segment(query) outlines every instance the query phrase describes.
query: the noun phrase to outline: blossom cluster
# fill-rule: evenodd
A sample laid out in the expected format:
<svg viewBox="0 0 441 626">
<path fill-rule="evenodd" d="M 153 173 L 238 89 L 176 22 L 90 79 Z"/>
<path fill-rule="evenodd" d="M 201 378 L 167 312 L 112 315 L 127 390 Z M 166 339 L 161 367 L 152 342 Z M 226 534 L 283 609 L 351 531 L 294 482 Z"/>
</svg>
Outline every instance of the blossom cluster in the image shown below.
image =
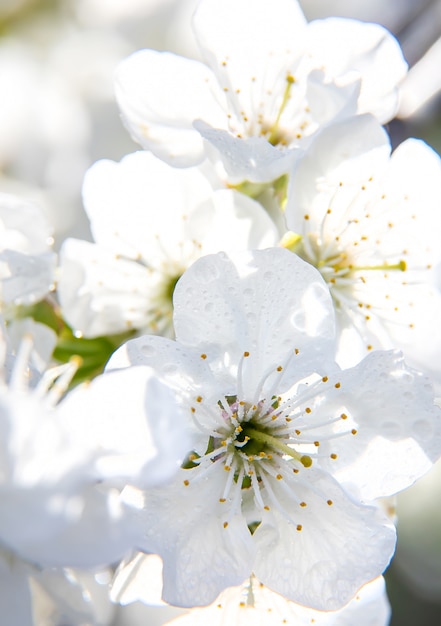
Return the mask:
<svg viewBox="0 0 441 626">
<path fill-rule="evenodd" d="M 199 59 L 145 48 L 129 56 L 115 68 L 115 92 L 123 124 L 140 148 L 119 161 L 100 159 L 87 170 L 81 190 L 92 240 L 67 237 L 54 252 L 51 224 L 37 205 L 6 193 L 0 195 L 0 299 L 1 303 L 0 486 L 0 608 L 8 626 L 111 624 L 94 612 L 100 592 L 116 605 L 140 601 L 180 611 L 170 624 L 294 624 L 385 626 L 391 616 L 382 576 L 395 553 L 397 535 L 394 497 L 424 475 L 441 456 L 441 413 L 436 400 L 441 388 L 441 293 L 439 284 L 441 217 L 441 158 L 423 141 L 410 138 L 393 150 L 385 125 L 394 118 L 407 65 L 395 37 L 379 25 L 337 17 L 307 22 L 296 0 L 199 0 L 192 22 Z M 53 609 L 52 621 L 42 622 L 38 611 L 43 596 Z"/>
</svg>

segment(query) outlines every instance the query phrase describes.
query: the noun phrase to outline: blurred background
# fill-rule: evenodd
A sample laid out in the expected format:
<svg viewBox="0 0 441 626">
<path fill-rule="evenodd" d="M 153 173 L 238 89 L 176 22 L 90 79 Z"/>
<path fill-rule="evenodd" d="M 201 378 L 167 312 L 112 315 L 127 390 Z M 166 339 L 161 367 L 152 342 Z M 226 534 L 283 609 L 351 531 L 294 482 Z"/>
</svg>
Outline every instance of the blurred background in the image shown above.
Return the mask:
<svg viewBox="0 0 441 626">
<path fill-rule="evenodd" d="M 98 158 L 118 159 L 136 148 L 121 124 L 113 93 L 113 71 L 118 62 L 135 50 L 145 47 L 167 50 L 197 58 L 198 51 L 192 36 L 190 21 L 197 0 L 0 0 L 0 191 L 16 193 L 34 200 L 45 209 L 54 226 L 56 246 L 68 235 L 91 238 L 81 202 L 82 178 L 87 168 Z M 301 5 L 308 19 L 337 15 L 381 23 L 397 36 L 410 67 L 409 75 L 402 87 L 400 110 L 388 127 L 394 145 L 411 136 L 423 139 L 437 151 L 441 152 L 441 0 L 302 0 Z M 441 623 L 441 468 L 440 464 L 425 478 L 398 499 L 398 551 L 387 575 L 388 592 L 393 609 L 392 626 L 433 626 Z M 130 626 L 156 623 L 139 606 L 120 610 L 115 624 Z"/>
</svg>

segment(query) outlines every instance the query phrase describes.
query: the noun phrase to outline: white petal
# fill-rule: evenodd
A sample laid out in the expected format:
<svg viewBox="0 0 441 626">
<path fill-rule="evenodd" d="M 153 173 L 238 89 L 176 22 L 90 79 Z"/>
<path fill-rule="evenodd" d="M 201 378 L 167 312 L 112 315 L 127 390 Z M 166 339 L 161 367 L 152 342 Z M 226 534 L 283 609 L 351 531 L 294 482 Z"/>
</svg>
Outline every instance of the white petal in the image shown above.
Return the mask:
<svg viewBox="0 0 441 626">
<path fill-rule="evenodd" d="M 86 210 L 91 222 L 91 228 L 96 242 L 125 257 L 135 259 L 143 258 L 147 264 L 155 266 L 167 256 L 177 257 L 176 246 L 181 245 L 184 238 L 185 221 L 191 210 L 212 195 L 213 190 L 207 179 L 198 168 L 179 170 L 169 166 L 149 153 L 138 152 L 125 156 L 120 162 L 105 160 L 98 161 L 87 171 L 83 186 L 83 198 Z"/>
<path fill-rule="evenodd" d="M 258 546 L 254 571 L 259 580 L 275 591 L 294 601 L 319 610 L 336 610 L 345 605 L 355 594 L 361 586 L 383 572 L 394 552 L 396 536 L 394 526 L 378 508 L 358 505 L 329 477 L 317 470 L 310 468 L 304 470 L 306 475 L 301 484 L 294 475 L 290 482 L 295 483 L 299 500 L 307 504 L 301 507 L 296 499 L 286 497 L 281 485 L 274 481 L 273 489 L 288 518 L 274 505 L 255 532 L 253 536 Z"/>
<path fill-rule="evenodd" d="M 96 446 L 97 458 L 95 466 L 99 480 L 125 482 L 143 489 L 166 482 L 175 474 L 192 444 L 186 428 L 186 419 L 181 412 L 174 394 L 157 379 L 152 370 L 146 367 L 138 366 L 119 371 L 108 372 L 96 378 L 90 383 L 74 389 L 61 404 L 60 418 L 81 436 L 81 432 L 88 432 L 89 445 Z"/>
<path fill-rule="evenodd" d="M 391 608 L 386 593 L 386 587 L 384 577 L 378 577 L 371 582 L 363 586 L 351 602 L 339 612 L 334 615 L 329 616 L 330 620 L 330 626 L 351 626 L 355 623 L 359 626 L 388 626 L 391 615 Z"/>
<path fill-rule="evenodd" d="M 21 542 L 20 553 L 31 561 L 47 566 L 88 568 L 106 566 L 118 561 L 139 543 L 142 531 L 135 512 L 126 503 L 119 491 L 96 485 L 91 485 L 64 501 L 63 522 L 57 526 L 46 540 L 29 543 Z"/>
<path fill-rule="evenodd" d="M 359 81 L 355 80 L 347 85 L 339 85 L 328 81 L 323 71 L 315 70 L 310 73 L 307 79 L 307 99 L 309 109 L 316 124 L 323 125 L 356 115 L 357 111 L 357 100 L 359 96 L 360 89 L 360 85 Z"/>
<path fill-rule="evenodd" d="M 186 241 L 198 241 L 198 253 L 192 255 L 192 260 L 201 256 L 221 251 L 232 252 L 243 250 L 268 248 L 277 245 L 280 238 L 275 224 L 260 204 L 245 195 L 234 190 L 225 189 L 212 192 L 210 198 L 196 207 L 189 213 L 185 226 Z"/>
<path fill-rule="evenodd" d="M 131 329 L 148 327 L 151 316 L 149 312 L 149 293 L 154 288 L 148 270 L 141 265 L 132 261 L 119 258 L 112 252 L 86 241 L 67 239 L 63 243 L 60 253 L 60 276 L 58 284 L 58 294 L 65 319 L 74 329 L 79 331 L 86 337 L 92 337 L 123 332 Z"/>
<path fill-rule="evenodd" d="M 56 255 L 50 251 L 36 255 L 30 255 L 12 250 L 5 250 L 0 253 L 0 296 L 4 303 L 19 305 L 29 305 L 43 299 L 53 287 L 55 275 Z"/>
<path fill-rule="evenodd" d="M 112 601 L 124 605 L 140 600 L 148 605 L 159 606 L 165 606 L 162 596 L 162 559 L 157 555 L 137 552 L 133 557 L 121 563 L 116 571 L 111 590 L 111 597 Z"/>
<path fill-rule="evenodd" d="M 308 232 L 309 221 L 320 224 L 330 205 L 332 209 L 341 219 L 355 194 L 367 180 L 382 171 L 387 163 L 390 152 L 390 144 L 385 132 L 374 118 L 366 115 L 352 118 L 326 127 L 316 135 L 303 158 L 299 160 L 291 176 L 286 209 L 287 224 L 290 229 L 298 233 Z M 338 189 L 337 203 L 333 198 Z"/>
<path fill-rule="evenodd" d="M 272 181 L 289 172 L 295 159 L 298 155 L 297 150 L 282 151 L 272 146 L 266 139 L 259 137 L 241 138 L 235 137 L 225 130 L 213 128 L 201 120 L 197 120 L 194 125 L 204 138 L 212 144 L 217 150 L 228 175 L 228 180 L 232 183 L 238 183 L 244 180 L 255 182 L 267 182 Z"/>
<path fill-rule="evenodd" d="M 244 367 L 241 375 L 244 397 L 252 398 L 263 376 L 268 376 L 272 369 L 285 364 L 296 347 L 301 357 L 295 363 L 297 375 L 302 367 L 311 368 L 310 359 L 314 360 L 315 350 L 319 349 L 324 364 L 328 348 L 332 352 L 333 318 L 329 294 L 318 273 L 310 266 L 291 253 L 278 247 L 233 257 L 220 254 L 205 257 L 192 264 L 175 288 L 175 329 L 178 340 L 207 354 L 207 360 L 213 370 L 224 376 L 229 372 L 233 379 L 232 385 L 237 389 L 236 377 L 239 364 Z M 294 367 L 292 358 L 289 365 Z M 309 362 L 302 361 L 304 356 Z"/>
<path fill-rule="evenodd" d="M 197 61 L 183 58 L 169 53 L 150 50 L 142 50 L 131 55 L 118 66 L 115 77 L 116 97 L 122 113 L 124 123 L 135 140 L 171 165 L 187 167 L 201 162 L 204 157 L 203 143 L 198 133 L 193 129 L 192 124 L 195 119 L 201 118 L 213 125 L 223 127 L 227 121 L 223 108 L 224 94 L 217 84 L 214 76 L 210 69 Z"/>
<path fill-rule="evenodd" d="M 337 82 L 343 84 L 354 77 L 361 77 L 361 89 L 358 112 L 362 113 L 369 112 L 375 115 L 382 124 L 395 117 L 398 101 L 398 86 L 406 74 L 407 65 L 396 39 L 385 29 L 379 25 L 366 23 L 356 20 L 336 18 L 312 21 L 308 26 L 308 49 L 316 66 L 324 65 L 328 75 L 337 77 Z"/>
<path fill-rule="evenodd" d="M 129 341 L 119 348 L 111 357 L 106 367 L 107 371 L 126 367 L 130 365 L 143 365 L 153 368 L 157 376 L 168 386 L 177 392 L 176 397 L 187 410 L 198 402 L 204 405 L 212 403 L 216 406 L 219 398 L 229 392 L 229 388 L 223 387 L 221 381 L 215 379 L 207 364 L 207 355 L 190 347 L 183 346 L 177 342 L 161 337 L 146 335 Z M 203 420 L 209 430 L 218 424 L 215 410 L 214 417 L 211 413 L 204 414 Z M 189 420 L 188 426 L 193 426 Z"/>
<path fill-rule="evenodd" d="M 143 520 L 145 529 L 145 537 L 141 548 L 148 552 L 158 553 L 163 558 L 164 600 L 178 606 L 208 605 L 226 587 L 238 584 L 252 572 L 252 543 L 250 533 L 243 517 L 235 516 L 224 525 L 228 511 L 227 504 L 219 501 L 227 474 L 220 467 L 218 472 L 212 472 L 209 478 L 205 477 L 192 482 L 187 470 L 182 470 L 174 484 L 161 490 L 152 490 L 147 493 Z M 189 477 L 190 483 L 186 486 L 183 481 Z"/>
<path fill-rule="evenodd" d="M 433 404 L 433 392 L 428 379 L 416 371 L 406 367 L 400 354 L 395 352 L 372 352 L 357 367 L 341 372 L 340 387 L 335 392 L 335 399 L 329 394 L 329 407 L 334 403 L 336 413 L 345 413 L 348 417 L 335 426 L 337 432 L 344 430 L 350 434 L 334 439 L 329 443 L 329 450 L 339 455 L 338 459 L 329 463 L 329 467 L 339 481 L 354 489 L 358 496 L 366 500 L 391 495 L 409 486 L 419 477 L 428 471 L 441 454 L 441 410 Z M 320 448 L 328 449 L 325 441 Z M 356 429 L 354 436 L 350 432 L 352 428 Z"/>
<path fill-rule="evenodd" d="M 211 0 L 205 0 L 199 4 L 194 17 L 194 30 L 206 61 L 216 75 L 221 86 L 225 88 L 230 110 L 234 113 L 240 123 L 243 118 L 255 118 L 262 101 L 275 101 L 274 97 L 268 95 L 269 91 L 281 97 L 284 91 L 286 76 L 298 56 L 302 46 L 306 22 L 298 3 L 290 0 L 277 0 L 270 4 L 264 0 L 226 0 L 221 3 Z M 218 129 L 226 126 L 214 124 L 202 116 L 197 116 Z M 265 114 L 271 113 L 266 109 Z M 279 100 L 276 109 L 280 104 Z"/>
<path fill-rule="evenodd" d="M 195 608 L 185 615 L 166 623 L 170 626 L 204 626 L 208 623 L 212 626 L 279 626 L 286 623 L 298 626 L 310 626 L 314 623 L 318 626 L 354 626 L 386 626 L 389 622 L 390 610 L 385 591 L 384 579 L 380 577 L 364 586 L 349 604 L 336 612 L 319 612 L 294 603 L 267 588 L 253 577 L 238 587 L 230 588 L 221 593 L 213 604 L 205 608 Z"/>
<path fill-rule="evenodd" d="M 0 249 L 8 249 L 31 255 L 38 255 L 47 252 L 52 242 L 52 230 L 49 223 L 40 207 L 15 196 L 3 193 L 0 193 Z"/>
</svg>

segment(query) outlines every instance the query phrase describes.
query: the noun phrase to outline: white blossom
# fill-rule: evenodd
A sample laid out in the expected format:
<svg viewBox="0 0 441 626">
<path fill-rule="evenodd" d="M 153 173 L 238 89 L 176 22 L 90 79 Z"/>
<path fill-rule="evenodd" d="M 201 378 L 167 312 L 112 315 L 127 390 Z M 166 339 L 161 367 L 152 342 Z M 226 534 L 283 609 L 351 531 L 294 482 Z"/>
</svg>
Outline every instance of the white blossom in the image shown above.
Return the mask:
<svg viewBox="0 0 441 626">
<path fill-rule="evenodd" d="M 144 610 L 139 614 L 144 615 L 144 620 L 152 619 L 158 624 L 182 626 L 189 624 L 197 626 L 209 623 L 213 626 L 233 626 L 260 625 L 265 626 L 291 624 L 298 626 L 310 626 L 315 623 L 319 626 L 351 626 L 355 623 L 359 626 L 385 626 L 389 623 L 390 608 L 386 593 L 384 579 L 380 577 L 363 586 L 352 600 L 340 610 L 323 612 L 305 607 L 290 601 L 269 589 L 252 576 L 237 587 L 226 588 L 208 607 L 188 609 L 173 607 L 161 601 L 162 561 L 157 555 L 136 553 L 131 559 L 121 564 L 116 572 L 111 591 L 111 599 L 122 606 L 143 602 Z M 119 612 L 124 616 L 124 608 Z"/>
<path fill-rule="evenodd" d="M 203 137 L 214 146 L 223 163 L 230 181 L 270 181 L 289 171 L 296 148 L 322 125 L 357 113 L 372 112 L 383 123 L 392 118 L 397 108 L 397 85 L 405 75 L 407 67 L 396 40 L 383 27 L 348 19 L 325 19 L 307 23 L 296 0 L 279 0 L 269 3 L 264 0 L 201 0 L 194 15 L 193 28 L 205 63 L 164 52 L 142 50 L 132 55 L 118 66 L 116 74 L 116 95 L 126 126 L 136 141 L 172 165 L 185 167 L 199 163 L 206 157 Z"/>
<path fill-rule="evenodd" d="M 335 610 L 347 603 L 362 585 L 380 574 L 387 565 L 395 548 L 395 528 L 373 500 L 400 491 L 429 469 L 441 450 L 441 421 L 426 378 L 405 366 L 398 352 L 374 352 L 354 368 L 342 371 L 334 362 L 334 319 L 329 291 L 317 270 L 286 250 L 276 248 L 248 253 L 237 260 L 222 253 L 201 258 L 188 269 L 176 287 L 174 319 L 177 341 L 150 335 L 129 341 L 112 356 L 108 368 L 139 364 L 150 365 L 164 382 L 177 391 L 194 431 L 195 444 L 174 481 L 160 490 L 145 491 L 144 536 L 140 549 L 161 555 L 164 563 L 164 599 L 173 605 L 188 606 L 211 603 L 224 588 L 241 584 L 253 571 L 259 581 L 288 599 L 317 609 Z"/>
<path fill-rule="evenodd" d="M 298 605 L 273 592 L 251 577 L 248 581 L 241 586 L 227 589 L 208 607 L 192 609 L 188 614 L 166 622 L 167 626 L 203 626 L 209 623 L 212 626 L 282 626 L 287 623 L 299 626 L 353 626 L 385 626 L 389 623 L 390 609 L 386 594 L 384 580 L 380 577 L 365 585 L 347 605 L 338 611 L 321 612 Z"/>
<path fill-rule="evenodd" d="M 92 567 L 114 563 L 136 546 L 140 531 L 136 516 L 139 500 L 137 489 L 167 482 L 176 472 L 190 444 L 184 421 L 171 391 L 158 382 L 149 369 L 144 367 L 109 373 L 95 379 L 91 384 L 78 387 L 62 398 L 76 369 L 75 358 L 71 363 L 47 370 L 35 385 L 28 387 L 28 363 L 33 339 L 28 336 L 23 339 L 9 375 L 5 369 L 0 384 L 0 565 L 1 589 L 7 593 L 11 585 L 20 588 L 21 602 L 17 603 L 11 597 L 1 606 L 8 614 L 8 624 L 20 626 L 30 623 L 29 576 L 35 576 L 37 571 L 49 567 Z M 5 362 L 6 344 L 1 340 L 2 362 Z"/>
<path fill-rule="evenodd" d="M 172 334 L 172 296 L 176 282 L 191 263 L 204 254 L 226 250 L 258 248 L 274 245 L 278 239 L 276 227 L 259 204 L 233 190 L 214 190 L 199 168 L 176 170 L 148 153 L 140 152 L 126 156 L 120 163 L 106 160 L 97 162 L 87 173 L 83 189 L 84 200 L 96 244 L 72 239 L 65 240 L 60 253 L 61 276 L 57 287 L 63 312 L 68 322 L 86 337 L 123 332 L 130 329 L 167 334 Z"/>
<path fill-rule="evenodd" d="M 331 291 L 340 329 L 339 362 L 344 365 L 353 365 L 372 349 L 402 348 L 408 363 L 429 373 L 440 382 L 439 356 L 441 348 L 441 296 L 438 277 L 441 258 L 440 238 L 441 234 L 441 161 L 438 155 L 422 141 L 408 138 L 391 153 L 389 138 L 378 123 L 370 116 L 359 116 L 324 129 L 318 134 L 292 174 L 286 208 L 286 222 L 293 233 L 285 239 L 287 245 L 320 270 Z"/>
</svg>

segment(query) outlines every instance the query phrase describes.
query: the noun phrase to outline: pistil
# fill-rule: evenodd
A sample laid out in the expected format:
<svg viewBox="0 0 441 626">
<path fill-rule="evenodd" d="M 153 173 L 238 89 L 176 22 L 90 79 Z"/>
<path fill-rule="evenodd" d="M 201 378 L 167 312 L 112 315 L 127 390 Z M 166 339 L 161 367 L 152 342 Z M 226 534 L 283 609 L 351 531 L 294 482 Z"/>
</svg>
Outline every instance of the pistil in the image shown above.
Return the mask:
<svg viewBox="0 0 441 626">
<path fill-rule="evenodd" d="M 298 461 L 305 467 L 310 467 L 312 464 L 312 460 L 310 456 L 301 454 L 283 442 L 278 438 L 247 425 L 245 429 L 245 440 L 249 437 L 250 443 L 258 442 L 289 456 Z M 249 445 L 248 441 L 246 445 Z"/>
<path fill-rule="evenodd" d="M 272 128 L 270 130 L 270 134 L 268 138 L 269 143 L 275 146 L 279 143 L 281 139 L 279 131 L 279 125 L 281 117 L 286 106 L 290 98 L 290 92 L 295 80 L 292 75 L 288 74 L 286 78 L 286 84 L 281 104 Z"/>
</svg>

